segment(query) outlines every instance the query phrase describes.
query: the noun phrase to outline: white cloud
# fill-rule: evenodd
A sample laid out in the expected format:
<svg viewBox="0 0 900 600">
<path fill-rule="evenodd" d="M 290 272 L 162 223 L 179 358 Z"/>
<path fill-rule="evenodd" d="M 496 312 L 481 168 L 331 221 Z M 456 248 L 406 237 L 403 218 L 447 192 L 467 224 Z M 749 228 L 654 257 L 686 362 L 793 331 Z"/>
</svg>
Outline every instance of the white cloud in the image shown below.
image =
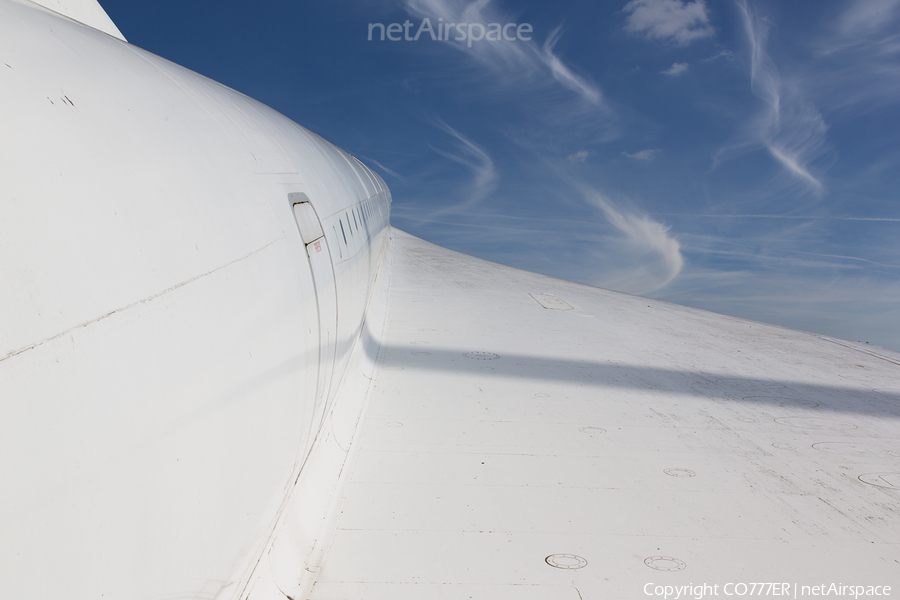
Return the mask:
<svg viewBox="0 0 900 600">
<path fill-rule="evenodd" d="M 738 6 L 751 51 L 750 75 L 752 92 L 765 104 L 764 110 L 748 123 L 745 134 L 750 139 L 742 144 L 761 144 L 792 179 L 804 185 L 812 191 L 821 194 L 824 190 L 823 182 L 810 170 L 810 163 L 822 154 L 827 127 L 821 115 L 814 105 L 805 99 L 798 79 L 784 79 L 766 51 L 767 31 L 765 24 L 752 13 L 745 0 L 740 0 Z M 717 159 L 728 152 L 727 148 L 719 151 Z"/>
<path fill-rule="evenodd" d="M 680 272 L 684 264 L 679 242 L 669 234 L 669 227 L 655 221 L 646 215 L 629 212 L 615 206 L 592 189 L 586 192 L 587 199 L 600 208 L 608 221 L 624 235 L 620 249 L 631 256 L 633 263 L 628 269 L 608 279 L 604 284 L 617 290 L 640 294 L 644 294 L 658 290 L 670 283 Z"/>
<path fill-rule="evenodd" d="M 707 58 L 703 59 L 702 58 L 702 62 L 710 62 L 715 61 L 719 59 L 730 61 L 734 61 L 734 56 L 732 52 L 728 50 L 722 50 L 716 54 Z"/>
<path fill-rule="evenodd" d="M 863 217 L 841 216 L 806 215 L 786 214 L 723 214 L 701 213 L 656 213 L 659 214 L 676 214 L 681 217 L 697 217 L 717 219 L 742 219 L 746 218 L 761 219 L 807 220 L 859 221 L 868 222 L 900 222 L 900 218 L 886 217 Z"/>
<path fill-rule="evenodd" d="M 557 26 L 550 34 L 541 48 L 539 55 L 544 63 L 550 70 L 554 78 L 564 86 L 580 95 L 593 104 L 598 105 L 602 104 L 603 97 L 599 88 L 591 84 L 571 71 L 552 51 L 561 36 L 561 26 Z"/>
<path fill-rule="evenodd" d="M 499 76 L 502 81 L 520 83 L 530 81 L 545 85 L 554 81 L 577 94 L 579 98 L 596 107 L 604 107 L 604 98 L 601 88 L 574 72 L 553 50 L 561 36 L 561 27 L 556 27 L 541 46 L 534 39 L 511 42 L 483 42 L 471 44 L 456 41 L 453 36 L 445 44 L 464 52 Z M 449 23 L 488 23 L 507 22 L 503 15 L 489 9 L 490 0 L 477 0 L 470 2 L 463 0 L 404 0 L 405 7 L 410 14 L 419 18 L 428 18 L 436 24 L 440 18 Z"/>
<path fill-rule="evenodd" d="M 813 189 L 820 193 L 823 189 L 823 184 L 815 177 L 811 174 L 801 162 L 802 158 L 800 152 L 793 152 L 785 147 L 776 145 L 772 143 L 767 143 L 767 148 L 771 155 L 777 159 L 782 165 L 786 169 L 797 178 L 807 183 Z"/>
<path fill-rule="evenodd" d="M 389 175 L 402 181 L 407 179 L 393 170 L 387 167 L 378 161 L 372 158 L 359 155 L 362 158 L 368 163 L 372 163 Z"/>
<path fill-rule="evenodd" d="M 689 66 L 687 62 L 681 63 L 675 63 L 668 69 L 660 72 L 663 74 L 674 77 L 682 74 L 688 70 Z"/>
<path fill-rule="evenodd" d="M 889 28 L 890 23 L 900 14 L 900 0 L 856 0 L 849 3 L 839 19 L 839 26 L 842 33 L 848 37 L 870 36 Z"/>
<path fill-rule="evenodd" d="M 880 105 L 894 105 L 900 94 L 900 28 L 900 0 L 854 0 L 844 3 L 844 9 L 829 27 L 824 28 L 813 43 L 819 55 L 818 69 L 808 75 L 813 83 L 821 89 L 821 96 L 828 105 L 841 107 L 851 104 L 861 104 L 866 106 L 863 110 Z"/>
<path fill-rule="evenodd" d="M 456 140 L 455 151 L 448 151 L 431 146 L 432 150 L 442 156 L 467 168 L 472 174 L 472 179 L 467 190 L 463 191 L 467 197 L 464 201 L 457 204 L 448 206 L 434 213 L 432 217 L 453 212 L 469 210 L 483 200 L 494 190 L 498 177 L 492 159 L 483 149 L 450 126 L 440 120 L 435 120 L 434 124 Z"/>
<path fill-rule="evenodd" d="M 674 42 L 680 45 L 685 45 L 695 40 L 712 36 L 714 31 L 709 22 L 708 13 L 704 0 L 697 0 L 685 3 L 680 0 L 631 0 L 622 10 L 628 14 L 625 29 L 630 32 L 642 34 L 649 38 Z"/>
<path fill-rule="evenodd" d="M 582 150 L 568 156 L 567 160 L 574 163 L 584 163 L 586 159 L 589 155 L 590 151 L 586 150 Z"/>
<path fill-rule="evenodd" d="M 651 296 L 676 303 L 856 341 L 866 342 L 900 351 L 900 327 L 896 326 L 900 285 L 895 278 L 883 279 L 857 269 L 840 269 L 840 274 L 833 274 L 828 264 L 805 264 L 794 266 L 794 261 L 776 261 L 767 253 L 757 257 L 762 264 L 753 266 L 753 256 L 749 256 L 746 266 L 725 271 L 714 271 L 700 267 L 686 268 L 673 284 Z M 686 251 L 692 255 L 698 250 L 686 239 Z M 707 262 L 699 259 L 698 265 Z"/>
<path fill-rule="evenodd" d="M 632 154 L 624 151 L 621 153 L 626 157 L 637 160 L 648 161 L 653 160 L 660 151 L 657 149 L 645 149 Z"/>
</svg>

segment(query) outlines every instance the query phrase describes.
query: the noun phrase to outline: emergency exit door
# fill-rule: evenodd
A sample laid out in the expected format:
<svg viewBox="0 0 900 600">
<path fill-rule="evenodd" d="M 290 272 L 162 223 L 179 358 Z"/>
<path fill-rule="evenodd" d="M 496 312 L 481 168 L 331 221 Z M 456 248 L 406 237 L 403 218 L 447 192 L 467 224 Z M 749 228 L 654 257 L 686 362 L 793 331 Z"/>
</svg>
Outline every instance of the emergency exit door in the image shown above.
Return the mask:
<svg viewBox="0 0 900 600">
<path fill-rule="evenodd" d="M 313 277 L 317 303 L 319 328 L 319 362 L 316 393 L 312 420 L 311 439 L 316 435 L 324 420 L 326 408 L 331 391 L 330 386 L 334 367 L 336 346 L 337 310 L 336 291 L 333 265 L 321 221 L 305 193 L 292 193 L 288 196 L 292 205 L 293 213 L 302 237 Z"/>
</svg>

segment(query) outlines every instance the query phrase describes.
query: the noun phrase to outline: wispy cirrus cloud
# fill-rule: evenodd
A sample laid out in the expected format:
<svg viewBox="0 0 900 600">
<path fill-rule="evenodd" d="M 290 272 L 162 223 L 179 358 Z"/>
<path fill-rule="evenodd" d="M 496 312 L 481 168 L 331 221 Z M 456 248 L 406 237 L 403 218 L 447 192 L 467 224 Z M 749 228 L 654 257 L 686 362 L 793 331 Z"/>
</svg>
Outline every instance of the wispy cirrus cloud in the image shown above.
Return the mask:
<svg viewBox="0 0 900 600">
<path fill-rule="evenodd" d="M 453 56 L 454 64 L 451 77 L 458 77 L 458 88 L 473 95 L 473 100 L 483 105 L 493 105 L 511 118 L 494 120 L 490 125 L 521 149 L 531 153 L 539 162 L 548 156 L 558 156 L 562 151 L 571 152 L 573 148 L 588 149 L 620 135 L 620 117 L 617 110 L 608 103 L 601 88 L 562 56 L 559 47 L 563 38 L 563 28 L 557 24 L 542 38 L 543 31 L 537 26 L 531 40 L 503 41 L 483 41 L 472 44 L 451 41 L 434 44 L 429 40 L 430 50 Z M 402 5 L 413 20 L 429 18 L 435 24 L 442 18 L 444 23 L 507 23 L 516 21 L 488 0 L 403 0 Z M 490 138 L 490 133 L 480 131 L 477 143 Z"/>
<path fill-rule="evenodd" d="M 375 165 L 384 172 L 393 177 L 404 182 L 406 178 L 395 171 L 387 167 L 378 161 L 373 158 L 361 155 L 358 155 L 362 158 L 368 163 L 371 163 Z"/>
<path fill-rule="evenodd" d="M 744 317 L 825 334 L 854 341 L 876 344 L 885 348 L 900 349 L 900 334 L 884 325 L 893 321 L 897 314 L 896 298 L 900 297 L 900 284 L 895 280 L 874 279 L 861 272 L 845 273 L 841 276 L 822 276 L 823 269 L 805 266 L 793 269 L 769 265 L 766 269 L 743 268 L 730 271 L 710 271 L 702 269 L 686 269 L 672 285 L 651 296 L 664 300 L 726 314 L 738 314 Z"/>
<path fill-rule="evenodd" d="M 767 29 L 765 22 L 757 17 L 745 0 L 738 0 L 737 4 L 745 34 L 750 47 L 750 80 L 752 93 L 764 103 L 764 109 L 746 124 L 744 135 L 747 139 L 737 146 L 762 145 L 791 178 L 817 194 L 824 192 L 824 183 L 811 171 L 810 164 L 823 153 L 827 127 L 820 113 L 812 103 L 804 97 L 799 79 L 783 78 L 766 49 Z M 733 151 L 736 147 L 725 147 L 716 154 L 716 162 Z"/>
<path fill-rule="evenodd" d="M 891 27 L 891 22 L 900 17 L 900 0 L 855 0 L 848 3 L 838 20 L 839 29 L 845 38 L 862 40 L 863 37 L 867 38 L 866 42 L 884 42 L 891 39 L 897 42 L 898 34 Z M 896 50 L 900 48 L 895 44 L 892 49 Z M 875 39 L 871 38 L 872 34 L 876 34 Z"/>
<path fill-rule="evenodd" d="M 625 30 L 632 33 L 641 34 L 650 39 L 673 42 L 679 45 L 686 45 L 695 40 L 710 37 L 715 33 L 709 21 L 708 12 L 704 0 L 696 0 L 692 2 L 684 2 L 680 0 L 631 0 L 623 9 L 627 14 Z"/>
<path fill-rule="evenodd" d="M 829 26 L 820 31 L 813 43 L 821 67 L 812 78 L 812 84 L 820 88 L 824 99 L 831 105 L 840 107 L 851 105 L 862 106 L 866 109 L 877 106 L 895 103 L 900 95 L 900 16 L 900 0 L 854 0 L 844 4 L 844 9 Z"/>
<path fill-rule="evenodd" d="M 584 163 L 587 158 L 590 154 L 590 151 L 586 150 L 581 150 L 570 155 L 566 157 L 568 161 L 574 163 Z"/>
<path fill-rule="evenodd" d="M 474 238 L 481 244 L 494 243 L 500 238 L 507 249 L 499 254 L 505 264 L 529 266 L 530 270 L 541 271 L 540 265 L 546 265 L 548 273 L 606 288 L 629 293 L 646 294 L 664 289 L 680 275 L 685 263 L 679 241 L 670 233 L 669 227 L 638 210 L 629 207 L 627 202 L 616 203 L 590 186 L 569 182 L 582 193 L 587 203 L 599 212 L 597 219 L 564 219 L 547 216 L 536 218 L 492 211 L 483 206 L 474 211 L 455 213 L 452 218 L 434 219 L 434 215 L 402 205 L 398 207 L 406 220 L 422 225 L 441 225 L 433 231 L 434 240 L 452 246 L 469 243 Z M 566 252 L 570 257 L 563 266 L 553 263 L 550 257 L 554 251 Z M 538 247 L 534 243 L 535 236 L 540 236 L 543 241 Z"/>
<path fill-rule="evenodd" d="M 552 51 L 562 35 L 562 26 L 557 26 L 550 34 L 541 48 L 539 55 L 542 61 L 550 70 L 554 78 L 567 88 L 575 92 L 590 103 L 598 106 L 603 104 L 603 95 L 599 88 L 576 74 L 568 67 Z"/>
<path fill-rule="evenodd" d="M 900 332 L 886 324 L 894 322 L 900 308 L 898 274 L 900 267 L 897 249 L 880 242 L 876 233 L 884 228 L 884 223 L 854 224 L 850 228 L 862 230 L 871 242 L 866 248 L 850 242 L 836 245 L 822 243 L 823 232 L 848 231 L 848 223 L 830 223 L 832 217 L 816 217 L 776 215 L 730 215 L 724 218 L 734 223 L 718 223 L 715 228 L 691 226 L 699 215 L 680 215 L 684 227 L 679 231 L 682 250 L 689 259 L 686 267 L 675 281 L 653 297 L 707 309 L 845 338 L 875 343 L 900 349 Z M 756 222 L 760 218 L 776 220 L 762 227 Z M 726 238 L 716 231 L 729 233 Z"/>
<path fill-rule="evenodd" d="M 684 261 L 678 240 L 669 234 L 669 227 L 640 212 L 628 210 L 615 204 L 592 188 L 587 187 L 582 190 L 588 202 L 599 208 L 608 222 L 619 232 L 620 236 L 614 243 L 617 248 L 617 258 L 622 268 L 607 274 L 601 284 L 605 287 L 636 294 L 646 294 L 662 289 L 678 276 L 684 265 Z"/>
<path fill-rule="evenodd" d="M 555 48 L 562 34 L 562 26 L 556 26 L 541 45 L 534 40 L 524 40 L 474 43 L 458 42 L 452 37 L 447 43 L 466 54 L 492 72 L 502 75 L 502 81 L 545 86 L 554 82 L 573 92 L 582 100 L 596 107 L 605 107 L 604 96 L 600 87 L 577 73 L 560 58 Z M 428 18 L 436 22 L 440 19 L 448 23 L 478 23 L 485 24 L 506 21 L 503 15 L 491 9 L 490 0 L 477 0 L 470 2 L 463 0 L 405 0 L 404 7 L 411 15 L 421 19 Z"/>
<path fill-rule="evenodd" d="M 684 217 L 699 217 L 717 219 L 776 219 L 799 220 L 823 220 L 846 221 L 877 222 L 884 222 L 889 223 L 900 222 L 900 218 L 886 217 L 860 217 L 831 215 L 827 216 L 817 215 L 796 215 L 774 214 L 721 214 L 699 213 L 655 213 L 663 215 L 676 215 Z"/>
<path fill-rule="evenodd" d="M 658 154 L 661 151 L 657 149 L 646 149 L 639 151 L 632 154 L 624 151 L 621 154 L 627 157 L 635 160 L 648 161 L 653 160 Z"/>
<path fill-rule="evenodd" d="M 660 73 L 668 76 L 673 77 L 680 75 L 686 72 L 690 68 L 687 62 L 680 63 L 676 62 L 668 69 L 661 71 Z"/>
<path fill-rule="evenodd" d="M 701 58 L 702 62 L 711 62 L 719 60 L 723 60 L 730 61 L 734 60 L 734 56 L 732 52 L 728 50 L 721 50 L 721 51 L 712 56 L 702 59 Z"/>
<path fill-rule="evenodd" d="M 470 182 L 462 192 L 465 199 L 461 202 L 441 208 L 433 214 L 431 218 L 444 214 L 469 210 L 481 202 L 495 189 L 498 178 L 493 161 L 486 151 L 458 131 L 439 119 L 435 119 L 432 124 L 455 139 L 454 150 L 444 150 L 428 144 L 432 150 L 441 156 L 465 167 L 472 175 Z"/>
<path fill-rule="evenodd" d="M 469 91 L 473 102 L 499 110 L 509 117 L 492 120 L 465 135 L 443 123 L 431 123 L 455 139 L 452 149 L 440 142 L 429 145 L 439 156 L 466 167 L 471 175 L 470 182 L 455 185 L 453 194 L 462 200 L 447 202 L 448 206 L 432 216 L 455 214 L 475 207 L 488 197 L 501 204 L 528 178 L 552 191 L 560 182 L 553 182 L 552 171 L 541 177 L 540 170 L 562 156 L 569 156 L 568 163 L 583 163 L 597 146 L 619 135 L 620 118 L 616 109 L 608 103 L 600 86 L 563 55 L 561 48 L 564 37 L 562 24 L 545 31 L 536 26 L 531 40 L 466 42 L 450 40 L 434 44 L 429 39 L 423 49 L 453 58 L 451 76 L 459 79 L 457 89 Z M 487 0 L 402 0 L 401 4 L 413 21 L 428 19 L 433 23 L 510 23 L 518 20 L 502 13 L 498 3 Z M 505 156 L 502 165 L 495 165 L 491 153 Z M 512 164 L 508 152 L 517 153 L 517 164 Z"/>
</svg>

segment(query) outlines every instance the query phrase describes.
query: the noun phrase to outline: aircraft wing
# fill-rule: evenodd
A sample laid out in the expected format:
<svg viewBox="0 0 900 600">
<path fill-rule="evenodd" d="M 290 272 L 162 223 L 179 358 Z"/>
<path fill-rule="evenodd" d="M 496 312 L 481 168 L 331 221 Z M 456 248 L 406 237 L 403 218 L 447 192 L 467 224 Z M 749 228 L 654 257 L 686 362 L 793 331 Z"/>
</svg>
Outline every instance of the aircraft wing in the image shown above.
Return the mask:
<svg viewBox="0 0 900 600">
<path fill-rule="evenodd" d="M 345 487 L 334 539 L 309 598 L 498 598 L 561 599 L 668 597 L 718 597 L 752 595 L 811 596 L 813 586 L 882 586 L 900 589 L 900 357 L 894 352 L 550 278 L 461 255 L 395 230 L 387 324 L 351 474 Z"/>
</svg>

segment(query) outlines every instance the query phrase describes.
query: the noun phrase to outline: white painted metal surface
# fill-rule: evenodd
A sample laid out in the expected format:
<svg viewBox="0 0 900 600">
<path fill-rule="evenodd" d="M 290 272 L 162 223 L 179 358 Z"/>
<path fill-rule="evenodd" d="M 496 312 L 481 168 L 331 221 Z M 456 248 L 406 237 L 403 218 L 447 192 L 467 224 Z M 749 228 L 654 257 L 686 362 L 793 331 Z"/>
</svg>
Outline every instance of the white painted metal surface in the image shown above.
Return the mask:
<svg viewBox="0 0 900 600">
<path fill-rule="evenodd" d="M 125 41 L 125 38 L 101 6 L 96 0 L 34 0 L 34 4 L 51 10 L 60 15 L 64 16 Z M 32 4 L 27 0 L 17 0 L 23 3 Z"/>
<path fill-rule="evenodd" d="M 4 598 L 135 598 L 236 596 L 243 593 L 290 502 L 290 491 L 311 454 L 331 460 L 317 471 L 324 482 L 306 476 L 306 488 L 321 491 L 323 512 L 346 452 L 347 432 L 330 424 L 334 411 L 349 410 L 336 401 L 342 378 L 363 377 L 346 369 L 365 323 L 377 332 L 377 315 L 366 315 L 386 245 L 391 196 L 379 177 L 332 145 L 251 99 L 96 30 L 27 3 L 0 1 L 0 315 L 0 581 Z M 331 351 L 320 361 L 320 327 L 315 280 L 288 196 L 304 192 L 324 223 L 322 246 L 341 258 L 328 262 Z M 351 226 L 350 210 L 369 215 L 338 241 L 334 231 Z M 317 373 L 322 369 L 325 392 L 316 408 Z"/>
<path fill-rule="evenodd" d="M 900 593 L 900 363 L 898 353 L 557 280 L 460 255 L 395 231 L 389 321 L 353 472 L 344 495 L 335 540 L 310 598 L 448 599 L 463 598 L 595 599 L 659 597 L 656 586 L 718 585 L 703 598 L 737 596 L 734 583 L 891 586 L 890 598 Z"/>
<path fill-rule="evenodd" d="M 452 253 L 389 229 L 390 194 L 382 180 L 354 158 L 253 100 L 96 30 L 21 0 L 0 0 L 0 525 L 0 590 L 9 598 L 611 598 L 658 597 L 656 585 L 708 584 L 727 597 L 727 583 L 843 584 L 900 588 L 900 354 L 555 280 Z"/>
</svg>

